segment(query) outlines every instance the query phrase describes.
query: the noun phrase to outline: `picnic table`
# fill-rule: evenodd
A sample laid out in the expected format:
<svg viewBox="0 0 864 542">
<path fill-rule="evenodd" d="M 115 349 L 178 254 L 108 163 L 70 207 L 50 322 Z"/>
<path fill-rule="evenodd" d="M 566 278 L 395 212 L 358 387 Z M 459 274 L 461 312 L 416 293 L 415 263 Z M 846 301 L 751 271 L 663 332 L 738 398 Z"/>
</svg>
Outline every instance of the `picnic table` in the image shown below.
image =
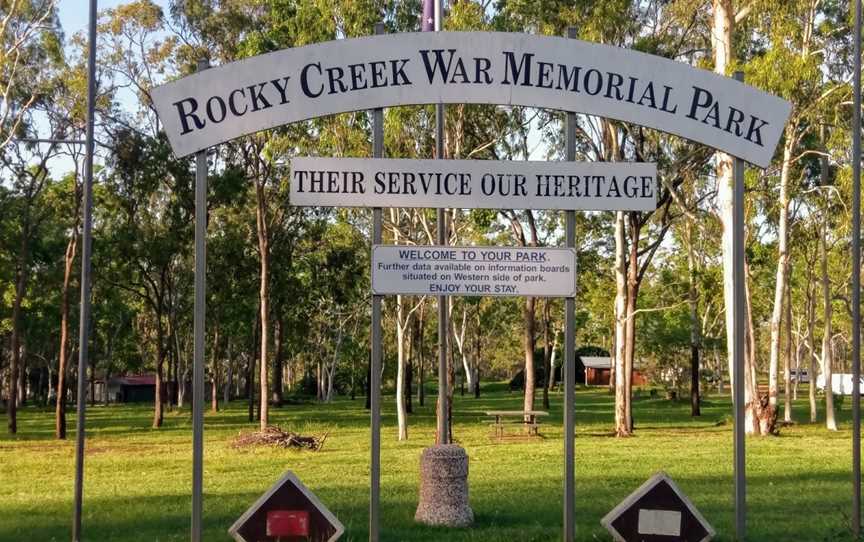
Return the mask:
<svg viewBox="0 0 864 542">
<path fill-rule="evenodd" d="M 538 418 L 548 416 L 549 412 L 531 410 L 527 411 L 523 410 L 514 410 L 510 411 L 502 410 L 496 411 L 486 411 L 485 414 L 490 417 L 494 417 L 495 421 L 491 424 L 495 430 L 495 436 L 500 439 L 504 437 L 504 418 L 518 418 L 523 425 L 527 430 L 529 436 L 538 436 L 540 423 Z"/>
</svg>

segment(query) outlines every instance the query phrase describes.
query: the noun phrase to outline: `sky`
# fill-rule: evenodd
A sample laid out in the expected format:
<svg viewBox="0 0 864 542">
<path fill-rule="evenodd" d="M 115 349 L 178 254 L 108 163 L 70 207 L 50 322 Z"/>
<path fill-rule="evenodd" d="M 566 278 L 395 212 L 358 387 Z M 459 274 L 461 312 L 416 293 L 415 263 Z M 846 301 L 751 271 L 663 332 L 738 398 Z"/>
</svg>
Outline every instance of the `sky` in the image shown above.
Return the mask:
<svg viewBox="0 0 864 542">
<path fill-rule="evenodd" d="M 62 27 L 67 37 L 79 31 L 86 31 L 87 29 L 89 14 L 89 2 L 86 0 L 58 0 L 58 7 L 59 15 Z M 132 0 L 97 0 L 98 11 L 118 6 L 125 3 L 129 3 Z M 160 5 L 167 10 L 168 4 L 168 0 L 153 0 L 156 4 Z"/>
<path fill-rule="evenodd" d="M 58 11 L 61 25 L 67 40 L 76 32 L 87 32 L 89 13 L 89 0 L 57 0 Z M 540 139 L 540 135 L 533 128 L 529 136 L 529 145 L 531 149 L 531 159 L 540 160 L 544 159 L 545 148 Z M 97 0 L 99 11 L 115 7 L 134 0 Z M 170 0 L 151 0 L 167 12 Z M 71 169 L 71 164 L 56 164 L 55 167 L 60 166 L 59 170 L 64 172 Z"/>
<path fill-rule="evenodd" d="M 57 0 L 57 6 L 61 25 L 67 42 L 78 32 L 87 32 L 89 20 L 89 0 Z M 67 155 L 62 154 L 57 157 L 52 165 L 55 174 L 59 176 L 73 170 L 73 164 Z M 97 0 L 97 9 L 100 11 L 118 6 L 134 0 Z M 167 11 L 169 0 L 151 0 Z"/>
</svg>

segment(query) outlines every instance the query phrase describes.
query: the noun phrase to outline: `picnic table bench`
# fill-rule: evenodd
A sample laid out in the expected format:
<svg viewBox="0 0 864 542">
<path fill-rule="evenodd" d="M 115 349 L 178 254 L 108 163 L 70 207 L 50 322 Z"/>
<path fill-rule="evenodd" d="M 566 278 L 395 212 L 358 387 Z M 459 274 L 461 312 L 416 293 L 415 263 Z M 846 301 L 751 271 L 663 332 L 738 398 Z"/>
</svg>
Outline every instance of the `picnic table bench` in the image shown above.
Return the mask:
<svg viewBox="0 0 864 542">
<path fill-rule="evenodd" d="M 495 436 L 500 439 L 504 437 L 505 418 L 519 418 L 515 423 L 521 423 L 527 430 L 529 436 L 538 436 L 540 423 L 538 418 L 548 416 L 549 412 L 530 410 L 531 411 L 517 410 L 508 411 L 501 410 L 499 411 L 486 411 L 485 414 L 490 417 L 494 417 L 495 421 L 491 424 L 495 431 Z"/>
</svg>

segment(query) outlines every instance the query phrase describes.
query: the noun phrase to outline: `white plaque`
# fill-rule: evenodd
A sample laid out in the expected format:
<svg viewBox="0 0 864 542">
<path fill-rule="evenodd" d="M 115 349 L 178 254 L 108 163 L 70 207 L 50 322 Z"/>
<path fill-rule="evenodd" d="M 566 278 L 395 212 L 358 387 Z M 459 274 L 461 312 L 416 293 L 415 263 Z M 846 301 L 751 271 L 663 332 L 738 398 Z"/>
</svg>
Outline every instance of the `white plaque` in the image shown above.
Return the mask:
<svg viewBox="0 0 864 542">
<path fill-rule="evenodd" d="M 627 49 L 566 38 L 513 33 L 479 32 L 404 33 L 338 40 L 276 51 L 205 70 L 152 89 L 153 102 L 176 156 L 184 156 L 241 136 L 303 120 L 352 111 L 414 104 L 457 103 L 516 105 L 577 112 L 611 118 L 668 132 L 724 151 L 762 167 L 768 167 L 791 110 L 791 103 L 739 82 L 680 62 Z"/>
<path fill-rule="evenodd" d="M 305 158 L 293 159 L 291 174 L 291 204 L 303 206 L 528 209 L 647 211 L 656 208 L 657 184 L 656 163 L 631 163 L 546 161 L 450 160 L 339 158 Z"/>
<path fill-rule="evenodd" d="M 386 245 L 375 245 L 372 250 L 372 292 L 377 295 L 405 294 L 410 295 L 505 296 L 574 297 L 576 292 L 576 250 L 568 248 L 533 248 Z"/>
<path fill-rule="evenodd" d="M 680 536 L 682 513 L 678 511 L 647 509 L 639 509 L 638 516 L 638 525 L 637 529 L 639 534 L 648 535 L 655 535 L 675 537 Z"/>
</svg>

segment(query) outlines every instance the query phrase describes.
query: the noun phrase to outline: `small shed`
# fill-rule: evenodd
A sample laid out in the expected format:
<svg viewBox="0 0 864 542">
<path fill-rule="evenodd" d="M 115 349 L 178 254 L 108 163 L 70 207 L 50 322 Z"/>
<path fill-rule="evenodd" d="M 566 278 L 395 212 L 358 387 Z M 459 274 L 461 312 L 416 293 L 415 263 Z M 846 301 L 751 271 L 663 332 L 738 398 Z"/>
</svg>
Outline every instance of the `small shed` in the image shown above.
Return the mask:
<svg viewBox="0 0 864 542">
<path fill-rule="evenodd" d="M 115 377 L 110 379 L 107 387 L 110 400 L 119 403 L 142 402 L 153 402 L 155 399 L 155 389 L 156 379 L 155 375 L 150 374 L 148 375 L 136 375 Z"/>
<path fill-rule="evenodd" d="M 612 366 L 612 358 L 609 356 L 581 356 L 581 360 L 585 368 L 585 378 L 584 382 L 586 386 L 608 386 L 610 382 Z M 643 385 L 647 383 L 647 379 L 641 374 L 637 368 L 634 368 L 632 385 Z"/>
</svg>

